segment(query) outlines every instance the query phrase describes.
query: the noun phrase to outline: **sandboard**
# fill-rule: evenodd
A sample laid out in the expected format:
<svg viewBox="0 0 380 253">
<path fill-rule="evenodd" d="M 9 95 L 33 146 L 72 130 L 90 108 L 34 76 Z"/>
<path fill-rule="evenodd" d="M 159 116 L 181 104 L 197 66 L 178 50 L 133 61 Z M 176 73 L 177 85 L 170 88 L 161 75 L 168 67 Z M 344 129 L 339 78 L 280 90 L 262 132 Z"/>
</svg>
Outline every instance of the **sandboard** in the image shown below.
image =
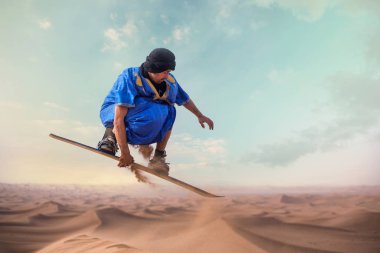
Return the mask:
<svg viewBox="0 0 380 253">
<path fill-rule="evenodd" d="M 133 167 L 140 170 L 158 177 L 173 183 L 179 186 L 198 194 L 205 197 L 212 197 L 210 198 L 219 197 L 224 197 L 222 196 L 215 195 L 184 182 L 175 178 L 165 175 L 159 173 L 149 168 L 137 163 L 133 163 Z M 103 152 L 97 149 L 72 140 L 61 137 L 54 134 L 50 134 L 49 136 L 55 139 L 71 144 L 76 146 L 96 153 L 110 158 L 119 161 L 119 157 L 109 154 Z"/>
</svg>

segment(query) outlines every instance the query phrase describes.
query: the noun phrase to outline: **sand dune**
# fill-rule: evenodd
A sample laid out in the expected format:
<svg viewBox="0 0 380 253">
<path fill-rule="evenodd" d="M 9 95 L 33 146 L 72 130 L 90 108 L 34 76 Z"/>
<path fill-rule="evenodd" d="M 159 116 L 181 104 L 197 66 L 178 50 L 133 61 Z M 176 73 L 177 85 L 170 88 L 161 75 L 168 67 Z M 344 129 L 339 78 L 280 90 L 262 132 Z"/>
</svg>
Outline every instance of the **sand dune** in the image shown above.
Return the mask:
<svg viewBox="0 0 380 253">
<path fill-rule="evenodd" d="M 84 235 L 79 235 L 67 238 L 63 240 L 56 242 L 40 251 L 40 253 L 65 253 L 69 252 L 94 253 L 101 253 L 105 252 L 114 253 L 143 253 L 147 251 L 142 251 L 134 248 L 122 243 L 117 243 L 110 241 L 105 240 L 87 235 L 83 234 Z"/>
<path fill-rule="evenodd" d="M 114 252 L 123 253 L 152 252 L 156 253 L 167 252 L 212 252 L 237 252 L 241 253 L 250 252 L 311 252 L 353 252 L 374 253 L 380 252 L 380 195 L 378 189 L 353 192 L 353 190 L 327 193 L 285 191 L 255 194 L 237 194 L 216 200 L 193 197 L 173 196 L 139 197 L 120 194 L 121 189 L 71 186 L 41 186 L 0 184 L 0 253 L 37 252 L 41 253 L 60 252 Z"/>
</svg>

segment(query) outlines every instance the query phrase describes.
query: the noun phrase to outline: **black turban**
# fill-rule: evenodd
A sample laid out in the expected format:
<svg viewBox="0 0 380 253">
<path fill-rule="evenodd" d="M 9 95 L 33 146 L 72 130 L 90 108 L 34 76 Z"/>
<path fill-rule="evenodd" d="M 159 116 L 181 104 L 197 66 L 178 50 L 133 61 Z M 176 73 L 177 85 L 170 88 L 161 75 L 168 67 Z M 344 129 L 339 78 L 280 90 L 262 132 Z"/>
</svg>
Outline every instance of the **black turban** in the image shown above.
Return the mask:
<svg viewBox="0 0 380 253">
<path fill-rule="evenodd" d="M 175 66 L 176 64 L 175 60 L 175 56 L 170 50 L 163 48 L 156 48 L 146 57 L 146 61 L 143 63 L 143 67 L 145 71 L 155 73 L 159 73 L 168 70 L 175 70 Z"/>
</svg>

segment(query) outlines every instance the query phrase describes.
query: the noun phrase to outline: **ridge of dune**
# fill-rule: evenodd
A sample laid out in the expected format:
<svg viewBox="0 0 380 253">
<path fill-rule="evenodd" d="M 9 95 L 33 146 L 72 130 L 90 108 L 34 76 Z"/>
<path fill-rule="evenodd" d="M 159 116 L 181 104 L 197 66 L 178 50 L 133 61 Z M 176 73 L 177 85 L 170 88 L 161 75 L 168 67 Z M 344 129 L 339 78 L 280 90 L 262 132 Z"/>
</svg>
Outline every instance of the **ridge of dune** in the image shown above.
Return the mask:
<svg viewBox="0 0 380 253">
<path fill-rule="evenodd" d="M 183 207 L 178 207 L 172 206 L 174 207 L 167 207 L 159 209 L 155 209 L 147 207 L 148 208 L 144 208 L 143 213 L 149 215 L 153 215 L 153 217 L 168 216 L 178 215 L 183 214 L 189 214 L 193 212 L 193 210 L 189 210 L 189 208 Z"/>
<path fill-rule="evenodd" d="M 30 215 L 42 213 L 50 213 L 57 212 L 61 210 L 62 210 L 63 206 L 57 202 L 53 201 L 47 201 L 43 203 L 38 205 L 38 206 L 26 209 L 6 210 L 0 210 L 0 215 L 7 215 L 22 214 L 26 214 Z"/>
<path fill-rule="evenodd" d="M 276 252 L 281 250 L 281 252 L 303 252 L 307 253 L 322 252 L 376 252 L 380 247 L 376 242 L 376 238 L 368 237 L 362 234 L 357 234 L 353 231 L 343 228 L 330 226 L 299 223 L 290 223 L 284 222 L 279 219 L 272 217 L 253 216 L 249 217 L 227 219 L 227 221 L 235 231 L 252 242 L 271 252 Z M 366 250 L 362 250 L 364 245 L 366 245 Z M 325 241 L 329 241 L 328 245 Z M 364 243 L 367 241 L 371 243 Z"/>
<path fill-rule="evenodd" d="M 116 218 L 120 218 L 139 219 L 144 220 L 149 218 L 146 218 L 132 214 L 128 212 L 124 211 L 119 208 L 115 207 L 108 207 L 104 208 L 98 209 L 95 211 L 98 216 L 104 219 L 105 219 L 111 216 Z"/>
<path fill-rule="evenodd" d="M 314 198 L 314 197 L 309 195 L 307 196 L 293 196 L 285 194 L 283 194 L 280 198 L 280 202 L 286 204 L 307 204 L 311 203 L 311 202 Z"/>
<path fill-rule="evenodd" d="M 355 231 L 365 231 L 369 233 L 373 233 L 375 231 L 380 231 L 380 212 L 366 211 L 367 210 L 353 210 L 343 214 L 333 219 L 328 219 L 320 223 L 329 226 L 338 227 L 348 229 Z"/>
<path fill-rule="evenodd" d="M 148 223 L 155 220 L 156 219 L 152 218 L 144 217 L 129 213 L 115 207 L 107 207 L 109 208 L 104 208 L 94 211 L 100 222 L 97 228 L 98 229 L 104 229 L 121 226 L 120 225 L 121 223 L 125 225 L 133 224 L 137 224 Z"/>
<path fill-rule="evenodd" d="M 48 201 L 31 208 L 22 208 L 14 210 L 12 210 L 0 211 L 0 224 L 4 225 L 11 224 L 27 224 L 30 222 L 29 218 L 36 215 L 50 214 L 57 213 L 61 211 L 62 205 L 56 202 L 52 201 Z"/>
<path fill-rule="evenodd" d="M 259 214 L 252 217 L 246 218 L 234 219 L 238 221 L 234 224 L 237 224 L 241 226 L 248 226 L 252 227 L 263 226 L 279 226 L 277 227 L 285 226 L 289 226 L 302 229 L 303 228 L 308 229 L 312 229 L 322 231 L 332 231 L 349 232 L 353 232 L 350 230 L 346 229 L 337 227 L 329 226 L 325 226 L 321 224 L 315 224 L 311 223 L 303 222 L 300 221 L 296 223 L 294 222 L 287 222 L 275 217 L 264 215 Z"/>
<path fill-rule="evenodd" d="M 277 252 L 279 251 L 287 253 L 336 253 L 341 251 L 336 251 L 327 249 L 321 250 L 314 246 L 305 244 L 302 238 L 306 234 L 298 233 L 294 234 L 294 230 L 288 228 L 279 219 L 264 217 L 257 217 L 254 219 L 227 219 L 227 222 L 234 231 L 251 242 L 261 247 L 269 252 Z M 279 233 L 273 233 L 276 229 L 282 231 Z"/>
<path fill-rule="evenodd" d="M 59 224 L 55 224 L 54 228 L 59 231 L 65 232 L 68 231 L 75 231 L 82 228 L 93 227 L 98 226 L 101 222 L 95 210 L 89 210 L 87 211 L 75 216 L 74 215 L 66 216 L 67 217 L 47 216 L 39 217 L 39 221 L 47 222 L 47 224 L 52 225 L 54 224 L 53 220 L 63 220 L 65 221 Z M 35 222 L 38 219 L 34 219 Z"/>
<path fill-rule="evenodd" d="M 101 253 L 105 252 L 110 253 L 143 253 L 148 251 L 143 251 L 127 245 L 123 243 L 120 243 L 102 239 L 84 234 L 79 234 L 81 235 L 72 236 L 65 238 L 54 243 L 36 252 L 37 253 L 63 253 L 70 252 L 93 253 Z"/>
<path fill-rule="evenodd" d="M 150 217 L 133 214 L 114 207 L 95 210 L 100 222 L 93 231 L 93 235 L 110 240 L 122 241 L 125 240 L 132 243 L 138 242 L 137 246 L 142 245 L 147 241 L 153 240 L 158 236 L 170 236 L 179 232 L 183 229 L 185 225 L 179 221 L 173 220 L 171 218 L 164 215 Z"/>
<path fill-rule="evenodd" d="M 44 215 L 39 215 L 28 217 L 29 222 L 18 226 L 10 224 L 1 224 L 0 229 L 0 248 L 4 248 L 8 252 L 31 252 L 49 244 L 54 241 L 58 240 L 63 237 L 79 231 L 87 231 L 91 230 L 100 224 L 98 217 L 93 209 L 76 216 L 58 217 L 51 217 Z"/>
<path fill-rule="evenodd" d="M 138 247 L 143 247 L 150 251 L 158 253 L 171 252 L 191 253 L 195 252 L 199 253 L 220 252 L 230 252 L 249 253 L 253 252 L 258 253 L 264 253 L 266 251 L 247 240 L 230 228 L 230 227 L 222 218 L 218 218 L 204 223 L 200 226 L 194 227 L 192 226 L 183 228 L 179 233 L 175 233 L 168 236 L 160 233 L 153 235 L 148 230 L 146 235 L 141 234 L 129 242 Z M 144 237 L 152 239 L 146 241 Z M 162 230 L 166 227 L 164 223 Z"/>
<path fill-rule="evenodd" d="M 268 252 L 296 253 L 340 253 L 343 251 L 337 251 L 326 249 L 322 250 L 317 248 L 304 246 L 293 243 L 285 242 L 280 239 L 276 239 L 276 237 L 266 236 L 260 235 L 239 227 L 234 230 L 243 237 L 250 241 L 254 244 L 264 249 Z"/>
</svg>

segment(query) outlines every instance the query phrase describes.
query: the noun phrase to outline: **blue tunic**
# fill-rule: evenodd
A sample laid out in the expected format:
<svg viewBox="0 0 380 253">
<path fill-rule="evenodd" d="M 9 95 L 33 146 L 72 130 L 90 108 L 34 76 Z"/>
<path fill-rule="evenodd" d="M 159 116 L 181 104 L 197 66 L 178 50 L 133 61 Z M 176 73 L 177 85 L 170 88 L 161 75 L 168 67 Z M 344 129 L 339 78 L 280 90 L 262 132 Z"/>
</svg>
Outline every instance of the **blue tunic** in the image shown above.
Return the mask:
<svg viewBox="0 0 380 253">
<path fill-rule="evenodd" d="M 181 105 L 187 103 L 190 99 L 188 95 L 180 86 L 172 74 L 165 80 L 166 84 L 166 91 L 161 97 L 149 79 L 143 77 L 138 67 L 134 67 L 126 69 L 121 73 L 103 102 L 100 112 L 100 117 L 102 122 L 105 127 L 113 127 L 115 109 L 115 105 L 120 105 L 128 107 L 128 112 L 124 120 L 126 128 L 127 139 L 128 143 L 135 145 L 156 143 L 161 141 L 169 130 L 171 129 L 174 123 L 176 115 L 174 104 Z"/>
</svg>

